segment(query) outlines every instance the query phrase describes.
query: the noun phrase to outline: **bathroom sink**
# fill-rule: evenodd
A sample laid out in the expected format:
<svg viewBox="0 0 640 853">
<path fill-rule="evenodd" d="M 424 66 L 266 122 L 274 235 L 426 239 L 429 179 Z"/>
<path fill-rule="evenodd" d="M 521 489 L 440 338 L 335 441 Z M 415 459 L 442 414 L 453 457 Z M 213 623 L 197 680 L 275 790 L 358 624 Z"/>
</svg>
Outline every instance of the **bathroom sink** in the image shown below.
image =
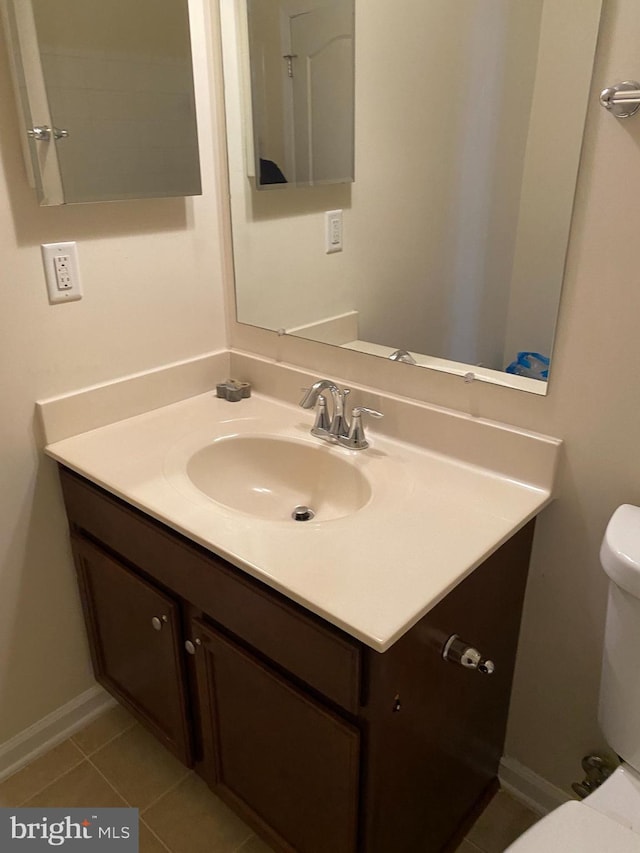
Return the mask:
<svg viewBox="0 0 640 853">
<path fill-rule="evenodd" d="M 187 461 L 186 474 L 192 484 L 211 499 L 228 507 L 264 519 L 278 521 L 291 520 L 295 514 L 297 521 L 327 521 L 353 514 L 371 499 L 371 487 L 367 479 L 339 448 L 322 444 L 312 444 L 286 438 L 246 435 L 235 435 L 218 439 L 196 451 Z"/>
<path fill-rule="evenodd" d="M 320 616 L 381 653 L 548 503 L 560 442 L 478 418 L 429 407 L 422 420 L 410 405 L 393 410 L 400 402 L 387 398 L 383 404 L 390 426 L 396 418 L 424 444 L 413 444 L 374 433 L 372 447 L 358 452 L 310 436 L 312 416 L 297 407 L 257 393 L 234 404 L 208 392 L 49 444 L 46 452 L 63 465 Z M 56 430 L 76 411 L 73 406 L 65 416 L 67 400 L 62 398 L 63 409 L 51 408 L 49 416 Z M 298 505 L 309 505 L 315 512 L 314 521 L 294 522 L 291 515 Z M 185 568 L 185 586 L 206 584 Z"/>
</svg>

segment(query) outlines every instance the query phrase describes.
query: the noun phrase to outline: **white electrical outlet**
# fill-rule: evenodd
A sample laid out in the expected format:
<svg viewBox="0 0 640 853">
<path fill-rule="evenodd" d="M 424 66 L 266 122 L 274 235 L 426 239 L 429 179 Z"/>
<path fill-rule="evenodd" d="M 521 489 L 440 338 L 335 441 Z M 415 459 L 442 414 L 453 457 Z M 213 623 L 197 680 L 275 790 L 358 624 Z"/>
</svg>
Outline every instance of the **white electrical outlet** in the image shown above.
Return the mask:
<svg viewBox="0 0 640 853">
<path fill-rule="evenodd" d="M 326 245 L 325 250 L 327 254 L 341 252 L 343 248 L 343 227 L 342 210 L 334 210 L 325 212 L 326 238 Z"/>
<path fill-rule="evenodd" d="M 64 243 L 41 244 L 41 249 L 46 278 L 49 300 L 51 304 L 82 299 L 82 292 L 76 246 L 76 242 L 66 242 Z"/>
</svg>

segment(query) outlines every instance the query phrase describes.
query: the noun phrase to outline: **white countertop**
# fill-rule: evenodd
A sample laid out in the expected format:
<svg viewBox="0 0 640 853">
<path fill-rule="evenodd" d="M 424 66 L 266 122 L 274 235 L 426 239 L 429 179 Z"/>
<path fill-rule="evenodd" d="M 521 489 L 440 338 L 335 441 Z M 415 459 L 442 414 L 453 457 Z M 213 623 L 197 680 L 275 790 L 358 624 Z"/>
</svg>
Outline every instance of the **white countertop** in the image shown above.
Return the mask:
<svg viewBox="0 0 640 853">
<path fill-rule="evenodd" d="M 218 399 L 209 392 L 48 444 L 46 454 L 259 579 L 376 650 L 384 652 L 443 597 L 551 500 L 551 482 L 545 487 L 394 440 L 369 433 L 372 448 L 356 452 L 322 442 L 309 434 L 313 413 L 259 394 L 235 404 Z M 272 435 L 323 445 L 326 453 L 343 455 L 365 475 L 373 487 L 370 501 L 350 517 L 302 522 L 262 520 L 225 507 L 200 492 L 183 473 L 187 459 L 199 448 L 221 436 L 245 433 Z M 544 440 L 531 434 L 531 441 Z"/>
</svg>

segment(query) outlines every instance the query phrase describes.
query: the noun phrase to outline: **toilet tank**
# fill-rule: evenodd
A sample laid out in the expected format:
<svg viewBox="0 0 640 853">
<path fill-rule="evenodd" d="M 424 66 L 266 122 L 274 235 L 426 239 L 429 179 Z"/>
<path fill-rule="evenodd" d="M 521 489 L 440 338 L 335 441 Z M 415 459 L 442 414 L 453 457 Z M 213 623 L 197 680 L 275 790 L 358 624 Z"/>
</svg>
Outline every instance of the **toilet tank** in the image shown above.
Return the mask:
<svg viewBox="0 0 640 853">
<path fill-rule="evenodd" d="M 600 556 L 603 567 L 610 580 L 603 657 L 599 709 L 599 720 L 606 740 L 624 761 L 640 772 L 640 507 L 626 504 L 618 508 L 611 518 L 603 539 Z"/>
</svg>

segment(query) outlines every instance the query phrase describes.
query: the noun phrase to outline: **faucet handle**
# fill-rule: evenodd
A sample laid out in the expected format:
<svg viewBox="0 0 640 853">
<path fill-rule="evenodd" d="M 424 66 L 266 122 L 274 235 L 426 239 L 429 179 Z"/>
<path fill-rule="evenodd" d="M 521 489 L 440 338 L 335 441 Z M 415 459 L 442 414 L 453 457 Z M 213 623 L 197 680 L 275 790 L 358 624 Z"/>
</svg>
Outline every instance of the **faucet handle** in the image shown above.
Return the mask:
<svg viewBox="0 0 640 853">
<path fill-rule="evenodd" d="M 366 414 L 372 417 L 379 419 L 384 417 L 383 413 L 364 406 L 353 407 L 352 415 L 357 418 L 362 414 Z"/>
<path fill-rule="evenodd" d="M 316 405 L 316 412 L 314 425 L 311 430 L 311 434 L 320 437 L 325 438 L 329 432 L 330 426 L 330 422 L 327 410 L 327 401 L 325 395 L 319 395 Z"/>
<path fill-rule="evenodd" d="M 349 431 L 348 436 L 339 438 L 339 443 L 347 448 L 358 450 L 365 449 L 370 445 L 366 439 L 362 422 L 362 415 L 365 414 L 377 418 L 382 418 L 384 415 L 380 412 L 367 407 L 359 406 L 353 408 L 351 425 Z"/>
</svg>

